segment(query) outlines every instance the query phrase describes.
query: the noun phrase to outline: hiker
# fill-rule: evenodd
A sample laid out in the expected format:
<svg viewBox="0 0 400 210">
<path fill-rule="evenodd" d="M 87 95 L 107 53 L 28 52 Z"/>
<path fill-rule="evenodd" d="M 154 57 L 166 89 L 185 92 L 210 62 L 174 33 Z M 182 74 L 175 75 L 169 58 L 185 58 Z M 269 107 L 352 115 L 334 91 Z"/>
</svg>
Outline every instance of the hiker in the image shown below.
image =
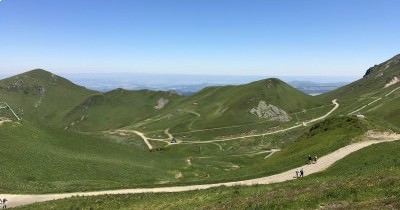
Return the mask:
<svg viewBox="0 0 400 210">
<path fill-rule="evenodd" d="M 7 208 L 7 204 L 8 200 L 5 198 L 4 197 L 2 201 L 3 207 L 3 209 L 6 209 Z"/>
<path fill-rule="evenodd" d="M 299 176 L 299 170 L 297 169 L 295 170 L 296 176 L 297 179 Z"/>
<path fill-rule="evenodd" d="M 317 163 L 317 156 L 315 156 L 314 159 L 314 163 Z"/>
<path fill-rule="evenodd" d="M 309 164 L 313 163 L 312 162 L 312 158 L 311 155 L 308 156 Z"/>
<path fill-rule="evenodd" d="M 303 177 L 304 175 L 303 167 L 302 169 L 301 167 L 300 173 L 300 177 Z"/>
</svg>

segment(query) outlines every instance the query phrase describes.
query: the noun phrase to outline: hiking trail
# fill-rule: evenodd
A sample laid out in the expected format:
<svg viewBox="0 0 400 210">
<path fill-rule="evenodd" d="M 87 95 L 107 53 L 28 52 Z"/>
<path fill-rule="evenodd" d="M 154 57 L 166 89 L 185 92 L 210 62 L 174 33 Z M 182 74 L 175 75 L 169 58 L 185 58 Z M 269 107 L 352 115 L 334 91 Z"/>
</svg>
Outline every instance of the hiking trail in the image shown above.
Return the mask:
<svg viewBox="0 0 400 210">
<path fill-rule="evenodd" d="M 294 176 L 296 168 L 303 168 L 305 173 L 304 177 L 324 170 L 339 160 L 340 160 L 352 153 L 369 146 L 375 144 L 400 140 L 400 134 L 389 134 L 385 133 L 381 135 L 374 134 L 369 140 L 354 143 L 341 148 L 320 158 L 316 164 L 308 164 L 277 174 L 264 177 L 247 180 L 210 184 L 183 186 L 162 187 L 150 188 L 123 189 L 117 190 L 111 190 L 88 192 L 62 193 L 54 194 L 39 194 L 33 195 L 3 194 L 1 195 L 9 200 L 9 207 L 15 207 L 29 204 L 67 198 L 74 196 L 91 196 L 111 194 L 127 194 L 150 193 L 177 192 L 181 192 L 197 190 L 202 190 L 216 187 L 227 186 L 250 186 L 254 185 L 278 183 L 296 179 Z M 382 140 L 375 140 L 380 139 Z"/>
</svg>

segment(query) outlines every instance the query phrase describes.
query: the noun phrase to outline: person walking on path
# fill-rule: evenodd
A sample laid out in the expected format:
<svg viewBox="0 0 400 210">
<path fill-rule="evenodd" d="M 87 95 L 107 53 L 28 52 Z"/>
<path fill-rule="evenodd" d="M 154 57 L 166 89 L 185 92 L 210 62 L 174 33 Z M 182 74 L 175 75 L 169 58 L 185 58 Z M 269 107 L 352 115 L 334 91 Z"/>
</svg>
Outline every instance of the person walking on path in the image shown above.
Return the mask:
<svg viewBox="0 0 400 210">
<path fill-rule="evenodd" d="M 314 158 L 314 163 L 317 163 L 317 159 L 318 159 L 316 155 Z"/>
<path fill-rule="evenodd" d="M 3 209 L 6 209 L 7 208 L 7 204 L 8 200 L 5 198 L 4 197 L 2 201 L 3 207 Z"/>
<path fill-rule="evenodd" d="M 300 170 L 300 177 L 303 177 L 304 175 L 304 171 L 302 167 Z"/>
<path fill-rule="evenodd" d="M 312 164 L 312 159 L 311 155 L 308 156 L 309 164 Z"/>
<path fill-rule="evenodd" d="M 297 169 L 295 170 L 296 176 L 297 179 L 299 176 L 299 170 Z"/>
</svg>

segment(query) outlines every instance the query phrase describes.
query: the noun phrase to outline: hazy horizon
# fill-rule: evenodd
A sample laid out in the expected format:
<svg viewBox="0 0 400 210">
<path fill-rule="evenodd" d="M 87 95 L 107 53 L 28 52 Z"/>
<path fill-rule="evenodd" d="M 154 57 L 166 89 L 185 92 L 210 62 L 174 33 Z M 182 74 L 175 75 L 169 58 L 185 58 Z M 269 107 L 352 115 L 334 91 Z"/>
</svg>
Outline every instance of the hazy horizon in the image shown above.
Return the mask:
<svg viewBox="0 0 400 210">
<path fill-rule="evenodd" d="M 278 78 L 285 81 L 304 81 L 324 83 L 345 82 L 351 82 L 363 77 L 363 75 L 353 76 L 344 76 L 338 75 L 334 76 L 316 75 L 245 75 L 223 74 L 190 74 L 168 73 L 156 73 L 134 72 L 115 72 L 87 73 L 60 73 L 49 71 L 50 72 L 69 79 L 78 78 L 121 78 L 122 81 L 125 76 L 141 76 L 152 77 L 156 79 L 163 79 L 163 77 L 196 77 L 202 79 L 206 78 L 218 81 L 222 78 L 236 78 L 257 79 Z M 31 70 L 29 70 L 16 73 L 0 73 L 0 79 L 4 79 L 10 77 L 30 71 Z M 199 83 L 203 83 L 203 81 L 199 81 Z"/>
</svg>

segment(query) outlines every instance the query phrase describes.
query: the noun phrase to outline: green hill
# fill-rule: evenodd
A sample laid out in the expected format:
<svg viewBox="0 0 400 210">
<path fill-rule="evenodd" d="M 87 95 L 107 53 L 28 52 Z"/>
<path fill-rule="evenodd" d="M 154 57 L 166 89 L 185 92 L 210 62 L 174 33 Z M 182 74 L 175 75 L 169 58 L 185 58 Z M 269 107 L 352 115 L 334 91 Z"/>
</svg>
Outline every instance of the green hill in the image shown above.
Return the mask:
<svg viewBox="0 0 400 210">
<path fill-rule="evenodd" d="M 277 79 L 267 79 L 236 86 L 209 87 L 191 96 L 181 96 L 172 92 L 152 91 L 147 90 L 133 91 L 118 89 L 105 93 L 88 90 L 43 70 L 35 70 L 0 81 L 1 100 L 10 104 L 25 120 L 18 122 L 8 122 L 0 126 L 1 161 L 7 170 L 0 170 L 0 190 L 4 192 L 27 193 L 81 191 L 107 189 L 198 184 L 239 180 L 273 174 L 301 166 L 308 154 L 322 156 L 362 138 L 365 132 L 371 129 L 400 131 L 400 122 L 398 117 L 400 101 L 400 85 L 395 78 L 400 77 L 400 55 L 368 70 L 364 78 L 332 92 L 318 96 L 309 96 Z M 185 209 L 196 206 L 227 208 L 288 208 L 285 202 L 294 203 L 293 208 L 312 208 L 340 201 L 353 202 L 358 199 L 363 202 L 375 196 L 379 199 L 374 205 L 380 204 L 387 193 L 397 193 L 384 187 L 392 181 L 373 181 L 386 174 L 395 175 L 399 173 L 393 157 L 399 143 L 390 143 L 364 150 L 346 158 L 346 164 L 342 161 L 326 172 L 313 176 L 318 182 L 308 177 L 295 183 L 291 182 L 262 187 L 236 188 L 221 188 L 198 192 L 153 195 L 109 196 L 110 202 L 102 203 L 102 208 L 120 208 L 121 203 L 129 208 L 144 208 L 146 203 L 155 208 Z M 90 208 L 97 204 L 97 198 L 75 198 L 72 200 L 85 203 L 73 207 L 60 201 L 43 205 L 44 209 L 63 204 L 70 208 Z M 330 117 L 321 122 L 303 123 L 326 114 L 333 106 L 330 100 L 338 98 L 340 106 Z M 181 198 L 185 201 L 166 208 L 165 197 L 171 195 Z M 131 131 L 141 131 L 157 151 L 149 152 L 142 138 Z M 287 128 L 295 125 L 293 130 L 269 135 L 264 134 Z M 388 172 L 385 167 L 377 166 L 377 156 L 385 158 L 378 163 L 394 170 Z M 177 139 L 179 143 L 169 145 L 169 134 Z M 372 183 L 373 193 L 367 194 L 366 183 Z M 219 202 L 208 196 L 217 190 Z M 194 201 L 186 196 L 199 196 L 202 200 Z M 233 206 L 229 206 L 232 195 L 236 198 Z M 383 171 L 374 174 L 374 166 Z M 318 189 L 314 195 L 308 186 Z M 348 115 L 365 115 L 365 119 Z M 272 196 L 261 196 L 259 192 L 265 193 Z M 281 150 L 270 156 L 274 149 Z M 362 176 L 363 180 L 357 180 L 357 176 Z M 130 198 L 138 202 L 131 203 Z"/>
<path fill-rule="evenodd" d="M 24 119 L 44 125 L 59 125 L 63 121 L 63 117 L 73 108 L 86 98 L 96 93 L 96 92 L 74 84 L 71 82 L 63 78 L 41 69 L 37 69 L 16 76 L 0 80 L 0 101 L 6 102 Z"/>
<path fill-rule="evenodd" d="M 317 98 L 327 99 L 327 98 L 331 99 L 335 98 L 339 99 L 342 107 L 339 113 L 346 114 L 359 114 L 364 115 L 367 117 L 372 117 L 374 120 L 399 132 L 400 130 L 400 121 L 396 114 L 400 112 L 400 55 L 397 55 L 392 58 L 378 65 L 373 66 L 367 70 L 363 78 L 343 87 L 329 93 L 321 95 Z"/>
<path fill-rule="evenodd" d="M 173 92 L 153 91 L 148 90 L 130 91 L 121 89 L 117 89 L 106 93 L 99 93 L 88 98 L 68 113 L 65 118 L 66 128 L 70 129 L 86 131 L 105 130 L 119 128 L 123 127 L 157 114 L 161 112 L 168 107 L 174 105 L 182 97 Z"/>
<path fill-rule="evenodd" d="M 400 54 L 380 64 L 374 66 L 368 69 L 362 79 L 356 81 L 329 93 L 323 95 L 329 96 L 332 98 L 349 99 L 370 97 L 378 95 L 382 92 L 388 92 L 394 88 L 394 87 L 398 87 L 398 83 L 394 83 L 390 85 L 390 82 L 397 80 L 394 78 L 400 79 Z"/>
<path fill-rule="evenodd" d="M 219 135 L 232 134 L 236 132 L 247 132 L 256 129 L 281 126 L 299 123 L 306 119 L 310 119 L 323 113 L 330 109 L 330 100 L 314 100 L 314 97 L 305 94 L 278 79 L 266 79 L 243 85 L 232 86 L 208 87 L 193 95 L 182 98 L 180 102 L 175 106 L 165 110 L 158 115 L 143 122 L 136 123 L 126 128 L 148 131 L 161 130 L 169 128 L 174 133 L 185 132 L 189 132 L 197 130 L 224 127 L 235 125 L 249 126 L 247 128 L 231 130 L 224 132 L 217 133 L 207 132 L 211 135 Z M 254 125 L 258 123 L 263 123 L 259 125 Z M 201 135 L 197 138 L 203 138 Z"/>
</svg>

